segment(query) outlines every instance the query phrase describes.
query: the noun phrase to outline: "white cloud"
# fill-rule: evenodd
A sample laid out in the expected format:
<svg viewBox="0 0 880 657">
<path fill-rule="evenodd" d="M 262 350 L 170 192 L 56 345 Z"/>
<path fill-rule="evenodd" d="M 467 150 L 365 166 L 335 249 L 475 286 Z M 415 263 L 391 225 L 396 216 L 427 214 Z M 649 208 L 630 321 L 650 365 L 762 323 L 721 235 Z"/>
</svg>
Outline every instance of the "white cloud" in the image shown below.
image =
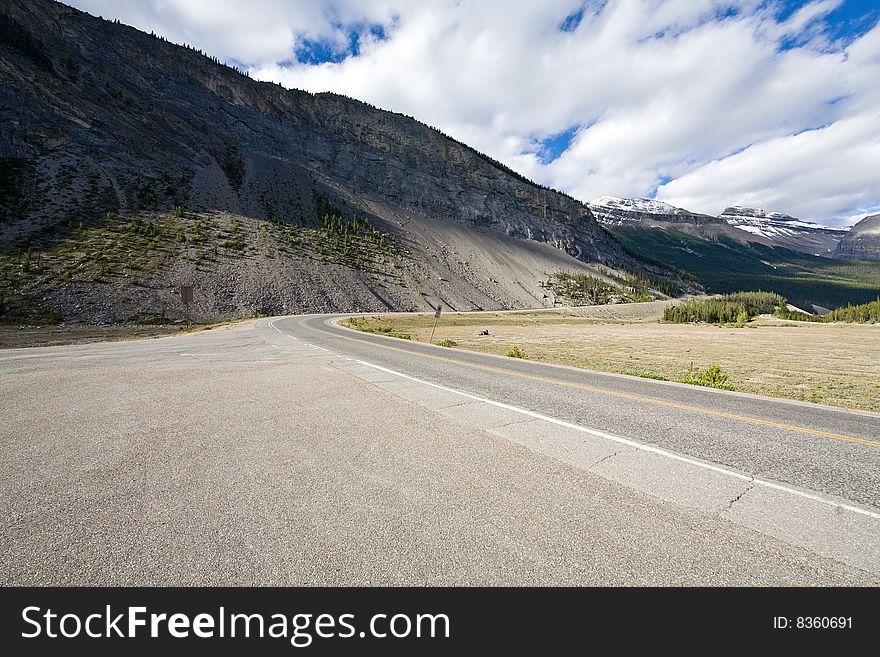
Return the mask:
<svg viewBox="0 0 880 657">
<path fill-rule="evenodd" d="M 144 31 L 153 31 L 176 43 L 184 43 L 198 48 L 225 61 L 234 61 L 249 64 L 272 61 L 283 62 L 293 57 L 295 47 L 305 39 L 332 39 L 342 44 L 344 35 L 338 27 L 361 22 L 372 23 L 390 23 L 394 16 L 393 8 L 396 3 L 377 0 L 362 3 L 355 0 L 337 0 L 331 2 L 276 0 L 253 0 L 246 2 L 235 0 L 67 0 L 68 4 L 106 18 L 115 18 Z"/>
<path fill-rule="evenodd" d="M 835 217 L 843 206 L 855 214 L 859 208 L 869 209 L 877 206 L 880 187 L 880 111 L 874 111 L 842 119 L 825 128 L 761 142 L 733 156 L 708 163 L 663 186 L 657 196 L 668 202 L 706 212 L 717 213 L 724 209 L 716 204 L 719 198 L 729 199 L 731 205 L 766 207 L 784 207 L 793 215 L 803 217 Z M 821 163 L 833 163 L 833 171 Z"/>
<path fill-rule="evenodd" d="M 761 0 L 616 0 L 587 2 L 583 19 L 573 32 L 560 32 L 561 21 L 581 7 L 580 0 L 542 2 L 491 0 L 405 0 L 294 2 L 266 0 L 244 4 L 227 0 L 151 0 L 147 2 L 76 1 L 76 5 L 191 44 L 222 58 L 248 64 L 253 76 L 312 91 L 335 91 L 414 116 L 490 154 L 539 181 L 588 199 L 603 195 L 642 196 L 657 190 L 658 198 L 703 212 L 719 212 L 725 205 L 751 203 L 811 219 L 851 216 L 880 206 L 880 151 L 876 108 L 880 107 L 880 25 L 844 47 L 823 36 L 824 19 L 841 0 L 812 1 L 783 21 L 776 20 L 777 7 Z M 303 38 L 328 40 L 344 47 L 346 25 L 377 22 L 387 26 L 387 40 L 362 38 L 359 56 L 317 66 L 289 62 Z M 581 125 L 570 147 L 556 161 L 542 164 L 540 139 Z"/>
</svg>

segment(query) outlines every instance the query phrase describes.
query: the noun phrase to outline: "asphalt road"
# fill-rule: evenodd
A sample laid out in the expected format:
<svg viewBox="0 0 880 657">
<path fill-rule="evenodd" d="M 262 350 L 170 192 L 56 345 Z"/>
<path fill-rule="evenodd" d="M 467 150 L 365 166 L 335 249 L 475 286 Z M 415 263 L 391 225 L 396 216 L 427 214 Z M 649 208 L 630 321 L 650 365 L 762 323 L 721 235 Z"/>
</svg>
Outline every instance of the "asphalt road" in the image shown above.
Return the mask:
<svg viewBox="0 0 880 657">
<path fill-rule="evenodd" d="M 276 319 L 172 338 L 0 352 L 0 582 L 5 584 L 204 585 L 399 584 L 724 584 L 880 584 L 877 415 L 843 412 L 471 354 L 361 334 L 330 326 L 324 317 Z"/>
<path fill-rule="evenodd" d="M 318 346 L 375 363 L 421 379 L 504 402 L 567 421 L 622 436 L 766 478 L 880 508 L 880 415 L 622 375 L 600 373 L 524 360 L 444 348 L 354 331 L 335 325 L 334 320 L 345 316 L 314 316 L 273 321 L 273 326 Z"/>
</svg>

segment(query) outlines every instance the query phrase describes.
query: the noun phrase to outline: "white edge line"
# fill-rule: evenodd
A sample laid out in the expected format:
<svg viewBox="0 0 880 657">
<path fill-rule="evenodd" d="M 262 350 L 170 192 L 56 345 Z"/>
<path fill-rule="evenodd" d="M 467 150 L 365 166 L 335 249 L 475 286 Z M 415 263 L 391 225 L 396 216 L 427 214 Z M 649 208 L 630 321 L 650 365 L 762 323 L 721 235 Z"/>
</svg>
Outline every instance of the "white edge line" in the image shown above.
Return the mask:
<svg viewBox="0 0 880 657">
<path fill-rule="evenodd" d="M 700 392 L 755 400 L 761 402 L 771 402 L 800 407 L 867 417 L 880 418 L 880 413 L 866 410 L 832 406 L 779 397 L 771 397 L 734 390 L 726 390 L 703 386 L 699 390 Z M 694 391 L 694 386 L 676 381 L 654 380 L 632 375 L 580 368 L 568 365 L 539 361 L 531 361 L 548 367 L 561 369 L 582 374 L 587 373 L 643 383 L 650 381 L 653 384 Z M 338 323 L 347 317 L 354 315 L 367 315 L 372 313 L 349 313 L 341 315 L 321 315 L 317 317 L 328 317 L 324 321 L 325 325 L 347 332 L 361 335 L 362 340 L 366 339 L 364 332 L 344 326 Z M 510 361 L 508 357 L 498 354 L 459 349 L 461 354 L 477 354 L 491 358 Z M 405 343 L 405 340 L 387 335 L 369 334 L 375 339 L 392 341 L 396 344 Z M 437 345 L 416 341 L 409 341 L 413 344 L 440 349 Z M 490 311 L 504 313 L 531 312 L 525 309 L 521 311 Z M 416 315 L 424 313 L 386 313 L 389 314 Z M 453 314 L 467 314 L 472 311 L 464 311 Z M 478 313 L 488 311 L 473 311 Z"/>
<path fill-rule="evenodd" d="M 734 478 L 848 511 L 880 520 L 880 514 L 857 507 L 836 502 L 823 497 L 750 476 L 731 470 L 679 455 L 672 452 L 636 441 L 564 421 L 532 411 L 482 397 L 420 379 L 377 365 L 362 360 L 354 359 L 358 363 L 412 381 L 505 409 L 571 429 L 586 433 L 640 450 L 689 464 Z"/>
<path fill-rule="evenodd" d="M 516 412 L 528 416 L 625 445 L 722 474 L 734 478 L 844 510 L 876 519 L 880 519 L 880 514 L 857 507 L 836 502 L 823 497 L 750 476 L 717 466 L 682 456 L 666 450 L 625 438 L 571 423 L 531 411 L 426 381 L 358 359 L 351 359 L 355 362 L 393 375 L 481 402 Z M 270 326 L 281 334 L 296 339 L 280 330 L 273 321 L 268 322 Z M 316 346 L 324 352 L 328 350 Z"/>
</svg>

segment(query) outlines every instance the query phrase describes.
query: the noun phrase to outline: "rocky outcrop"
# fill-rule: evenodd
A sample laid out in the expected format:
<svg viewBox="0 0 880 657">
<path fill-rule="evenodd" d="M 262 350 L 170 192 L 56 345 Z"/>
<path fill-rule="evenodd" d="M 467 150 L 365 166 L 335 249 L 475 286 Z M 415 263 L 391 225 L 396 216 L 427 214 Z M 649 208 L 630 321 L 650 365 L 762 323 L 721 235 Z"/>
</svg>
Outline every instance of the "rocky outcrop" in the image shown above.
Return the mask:
<svg viewBox="0 0 880 657">
<path fill-rule="evenodd" d="M 311 94 L 253 80 L 194 51 L 47 0 L 11 0 L 0 7 L 0 120 L 3 124 L 0 151 L 4 181 L 16 180 L 19 192 L 3 206 L 3 224 L 24 218 L 52 223 L 80 213 L 121 212 L 180 204 L 196 210 L 226 210 L 261 219 L 281 212 L 298 221 L 311 221 L 315 190 L 365 208 L 373 201 L 434 218 L 498 231 L 512 237 L 548 243 L 581 260 L 639 268 L 599 227 L 587 207 L 572 198 L 536 185 L 468 147 L 411 118 L 333 94 Z"/>
<path fill-rule="evenodd" d="M 571 197 L 537 185 L 490 158 L 409 117 L 334 94 L 312 94 L 258 81 L 193 50 L 48 0 L 4 0 L 0 12 L 0 308 L 69 307 L 75 297 L 78 318 L 109 317 L 118 297 L 140 306 L 164 306 L 176 280 L 191 270 L 185 229 L 214 223 L 216 244 L 201 243 L 196 253 L 203 289 L 220 286 L 225 292 L 204 313 L 290 310 L 413 309 L 429 307 L 431 294 L 460 309 L 537 306 L 545 300 L 540 283 L 548 271 L 584 269 L 590 262 L 697 289 L 674 272 L 631 255 L 598 224 L 587 206 Z M 389 236 L 390 252 L 369 267 L 344 249 L 332 256 L 320 245 L 323 214 L 338 211 L 349 222 L 359 217 Z M 137 255 L 111 262 L 95 246 L 101 239 L 114 246 L 114 258 L 130 247 L 116 232 L 120 217 L 149 221 L 178 207 L 177 240 L 152 236 L 143 243 L 164 254 L 167 272 L 148 257 L 136 276 L 126 271 Z M 247 248 L 224 247 L 237 241 L 232 225 L 250 234 Z M 85 263 L 82 268 L 68 268 L 65 258 L 75 256 Z M 125 275 L 138 281 L 135 295 L 121 281 Z M 261 279 L 277 281 L 256 293 Z M 301 250 L 291 256 L 290 243 Z"/>
<path fill-rule="evenodd" d="M 880 214 L 865 217 L 852 227 L 845 237 L 837 246 L 836 257 L 847 259 L 880 260 Z"/>
</svg>

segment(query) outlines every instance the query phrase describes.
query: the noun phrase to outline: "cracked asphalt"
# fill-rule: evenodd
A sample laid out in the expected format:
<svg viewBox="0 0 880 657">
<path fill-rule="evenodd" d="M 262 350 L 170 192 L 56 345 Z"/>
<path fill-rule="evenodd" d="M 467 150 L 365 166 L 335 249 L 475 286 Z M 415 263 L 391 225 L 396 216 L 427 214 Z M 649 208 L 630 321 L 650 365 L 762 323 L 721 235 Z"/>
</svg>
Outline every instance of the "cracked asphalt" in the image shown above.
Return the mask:
<svg viewBox="0 0 880 657">
<path fill-rule="evenodd" d="M 573 404 L 569 392 L 536 381 L 516 383 L 438 361 L 426 366 L 417 358 L 336 337 L 323 319 L 293 319 L 248 324 L 162 339 L 0 351 L 2 500 L 0 581 L 7 585 L 688 585 L 878 585 L 875 520 L 742 480 L 581 431 L 579 425 L 641 441 L 642 427 L 655 426 L 653 443 L 704 461 L 762 475 L 868 509 L 876 507 L 876 447 L 751 427 L 714 434 L 721 417 L 700 418 L 702 443 L 670 419 L 671 407 L 654 407 L 620 418 L 614 401 L 599 396 L 588 416 L 585 390 Z M 876 416 L 844 416 L 838 428 L 857 435 L 877 428 Z M 798 410 L 786 405 L 778 414 L 793 423 Z M 779 456 L 787 449 L 801 456 L 786 466 Z M 821 473 L 833 461 L 839 481 Z M 433 377 L 454 392 L 426 385 Z M 822 535 L 821 545 L 810 543 L 809 534 Z M 531 416 L 505 404 L 537 412 Z"/>
</svg>

